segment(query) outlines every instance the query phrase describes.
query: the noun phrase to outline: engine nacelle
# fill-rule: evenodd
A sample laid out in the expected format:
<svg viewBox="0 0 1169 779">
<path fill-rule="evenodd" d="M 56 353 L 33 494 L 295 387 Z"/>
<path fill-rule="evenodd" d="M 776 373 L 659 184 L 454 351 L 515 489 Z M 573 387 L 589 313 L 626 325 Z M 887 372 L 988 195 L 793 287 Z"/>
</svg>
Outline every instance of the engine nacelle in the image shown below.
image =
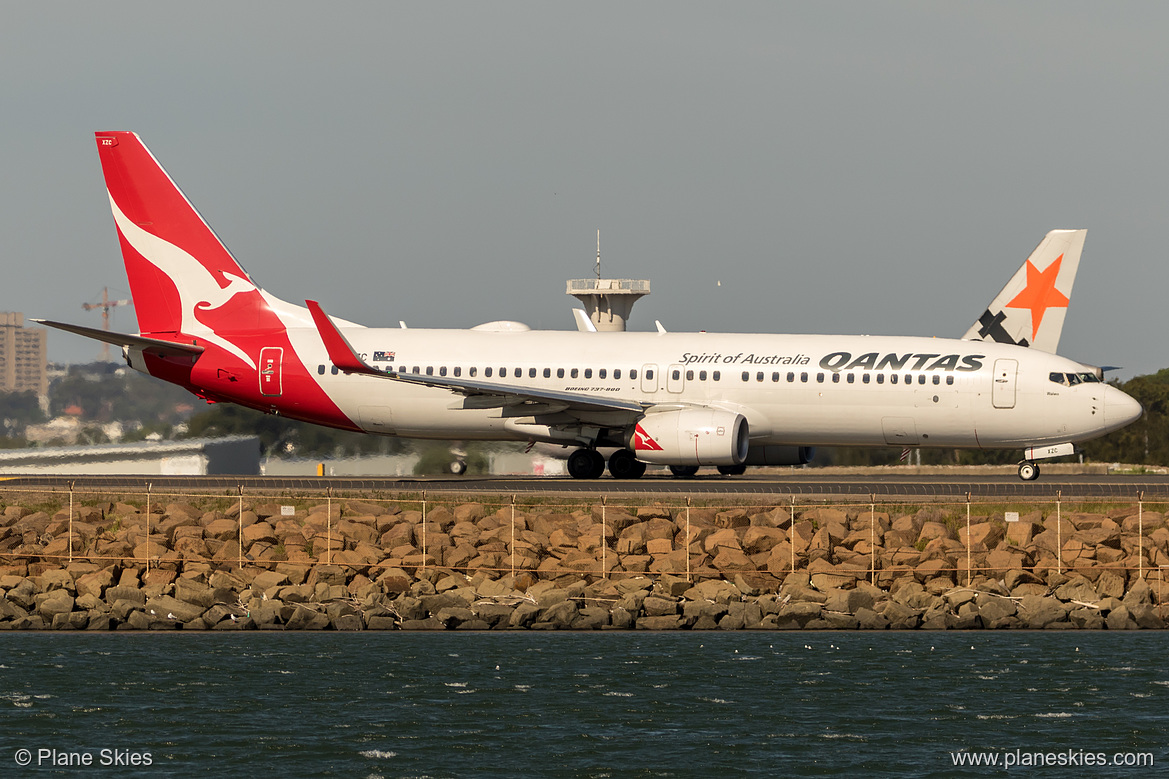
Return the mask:
<svg viewBox="0 0 1169 779">
<path fill-rule="evenodd" d="M 790 446 L 769 445 L 750 448 L 746 461 L 747 465 L 764 466 L 803 465 L 811 462 L 815 455 L 815 448 L 806 446 Z"/>
<path fill-rule="evenodd" d="M 627 446 L 635 452 L 637 459 L 649 463 L 672 465 L 740 465 L 746 460 L 749 448 L 749 428 L 747 420 L 741 413 L 706 407 L 647 414 L 626 435 Z"/>
</svg>

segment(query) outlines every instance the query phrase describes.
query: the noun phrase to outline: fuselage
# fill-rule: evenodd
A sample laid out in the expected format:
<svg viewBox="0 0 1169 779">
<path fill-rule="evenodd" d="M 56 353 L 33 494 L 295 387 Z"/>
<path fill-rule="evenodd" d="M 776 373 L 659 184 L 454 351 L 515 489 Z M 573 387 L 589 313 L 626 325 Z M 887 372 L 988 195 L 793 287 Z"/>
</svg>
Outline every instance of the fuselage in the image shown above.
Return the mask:
<svg viewBox="0 0 1169 779">
<path fill-rule="evenodd" d="M 468 379 L 509 386 L 547 389 L 587 396 L 625 399 L 659 408 L 699 406 L 734 410 L 748 418 L 751 445 L 886 445 L 991 448 L 1041 445 L 1088 440 L 1123 426 L 1141 414 L 1139 405 L 1125 394 L 1097 379 L 1094 369 L 1062 357 L 1032 349 L 995 343 L 916 337 L 687 333 L 586 333 L 562 331 L 497 332 L 472 330 L 346 328 L 342 331 L 362 359 L 385 372 Z M 261 334 L 232 339 L 260 364 L 259 382 L 203 374 L 191 383 L 208 395 L 314 422 L 384 434 L 428 438 L 559 441 L 579 440 L 581 423 L 602 428 L 619 422 L 610 411 L 559 419 L 556 409 L 494 403 L 485 407 L 451 390 L 345 373 L 335 368 L 315 328 L 291 327 L 285 330 L 291 350 L 265 345 Z M 336 407 L 326 413 L 299 400 L 320 393 Z"/>
</svg>

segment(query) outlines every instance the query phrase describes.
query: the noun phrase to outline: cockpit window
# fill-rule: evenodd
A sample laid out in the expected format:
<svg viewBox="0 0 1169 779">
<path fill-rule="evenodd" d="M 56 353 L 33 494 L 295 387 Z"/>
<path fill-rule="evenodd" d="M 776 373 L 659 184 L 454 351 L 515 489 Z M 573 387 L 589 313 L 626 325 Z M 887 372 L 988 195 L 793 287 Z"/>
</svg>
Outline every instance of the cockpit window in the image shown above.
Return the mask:
<svg viewBox="0 0 1169 779">
<path fill-rule="evenodd" d="M 1091 372 L 1070 373 L 1050 372 L 1049 377 L 1050 381 L 1067 386 L 1075 386 L 1082 383 L 1099 383 L 1100 381 L 1096 374 Z"/>
</svg>

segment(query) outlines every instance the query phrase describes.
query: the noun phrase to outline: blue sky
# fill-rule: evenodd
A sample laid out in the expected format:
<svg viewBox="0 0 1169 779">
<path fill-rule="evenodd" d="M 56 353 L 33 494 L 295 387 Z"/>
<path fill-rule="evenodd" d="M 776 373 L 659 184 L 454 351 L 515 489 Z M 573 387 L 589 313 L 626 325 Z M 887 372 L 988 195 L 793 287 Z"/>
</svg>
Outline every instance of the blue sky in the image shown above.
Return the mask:
<svg viewBox="0 0 1169 779">
<path fill-rule="evenodd" d="M 97 326 L 99 317 L 80 308 L 107 284 L 118 298 L 128 293 L 92 136 L 97 129 L 136 130 L 258 283 L 282 298 L 320 300 L 332 314 L 371 325 L 461 328 L 505 317 L 556 330 L 574 327 L 563 281 L 591 274 L 599 227 L 606 275 L 652 279 L 654 293 L 635 307 L 631 329 L 652 329 L 655 318 L 672 330 L 961 335 L 1049 229 L 1086 227 L 1090 232 L 1059 351 L 1087 363 L 1124 366 L 1123 378 L 1168 366 L 1161 313 L 1169 272 L 1159 234 L 1167 209 L 1168 7 L 1156 4 L 1040 3 L 361 3 L 125 3 L 6 4 L 0 35 L 0 231 L 5 271 L 0 308 Z M 50 333 L 51 360 L 88 360 L 98 349 L 79 338 Z M 117 311 L 115 327 L 136 330 L 131 313 Z"/>
</svg>

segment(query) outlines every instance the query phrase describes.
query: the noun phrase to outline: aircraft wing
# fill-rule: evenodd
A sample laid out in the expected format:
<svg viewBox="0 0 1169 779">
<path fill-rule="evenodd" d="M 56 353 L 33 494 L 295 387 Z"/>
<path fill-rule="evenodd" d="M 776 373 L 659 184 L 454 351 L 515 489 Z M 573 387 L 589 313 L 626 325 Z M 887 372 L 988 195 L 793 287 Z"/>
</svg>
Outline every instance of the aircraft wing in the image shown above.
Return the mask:
<svg viewBox="0 0 1169 779">
<path fill-rule="evenodd" d="M 204 351 L 204 347 L 192 344 L 177 343 L 143 336 L 126 334 L 41 319 L 30 319 L 30 321 L 114 345 L 142 348 L 143 352 L 161 355 L 178 355 L 182 354 L 197 355 Z"/>
<path fill-rule="evenodd" d="M 368 375 L 383 379 L 447 389 L 466 396 L 481 396 L 485 402 L 476 406 L 487 407 L 517 403 L 535 403 L 557 407 L 561 410 L 589 412 L 606 411 L 618 411 L 640 414 L 650 405 L 631 401 L 539 388 L 506 385 L 469 379 L 396 372 L 386 373 L 366 363 L 360 358 L 344 336 L 316 301 L 305 300 L 332 362 L 339 369 L 347 373 Z"/>
</svg>

